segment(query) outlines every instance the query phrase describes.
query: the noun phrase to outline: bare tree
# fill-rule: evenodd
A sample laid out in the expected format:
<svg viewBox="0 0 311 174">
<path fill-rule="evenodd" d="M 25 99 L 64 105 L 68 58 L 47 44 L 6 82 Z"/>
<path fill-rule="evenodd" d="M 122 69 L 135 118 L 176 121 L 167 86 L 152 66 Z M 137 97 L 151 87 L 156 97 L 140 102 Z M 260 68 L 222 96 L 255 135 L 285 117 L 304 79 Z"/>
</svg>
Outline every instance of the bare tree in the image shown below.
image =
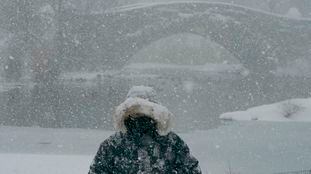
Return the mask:
<svg viewBox="0 0 311 174">
<path fill-rule="evenodd" d="M 6 79 L 10 81 L 12 80 L 17 81 L 22 77 L 22 70 L 25 60 L 29 54 L 29 50 L 31 50 L 32 44 L 32 37 L 31 30 L 33 22 L 33 18 L 32 17 L 34 13 L 33 8 L 33 4 L 31 0 L 13 0 L 9 1 L 3 1 L 1 11 L 2 9 L 3 16 L 6 16 L 1 26 L 3 28 L 10 32 L 13 36 L 8 42 L 8 48 L 6 54 L 6 63 L 4 64 L 5 74 Z"/>
</svg>

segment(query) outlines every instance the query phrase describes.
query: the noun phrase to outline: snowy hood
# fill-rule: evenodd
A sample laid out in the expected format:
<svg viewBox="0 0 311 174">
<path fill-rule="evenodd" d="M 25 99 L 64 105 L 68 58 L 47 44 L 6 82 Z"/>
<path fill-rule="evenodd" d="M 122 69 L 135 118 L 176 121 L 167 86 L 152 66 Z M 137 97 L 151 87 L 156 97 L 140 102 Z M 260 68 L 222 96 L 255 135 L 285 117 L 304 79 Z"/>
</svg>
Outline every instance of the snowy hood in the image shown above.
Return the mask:
<svg viewBox="0 0 311 174">
<path fill-rule="evenodd" d="M 157 130 L 160 135 L 166 135 L 170 132 L 172 125 L 173 114 L 165 107 L 159 104 L 150 101 L 146 99 L 136 97 L 134 98 L 129 98 L 127 99 L 121 104 L 117 107 L 115 113 L 113 117 L 114 121 L 114 126 L 116 130 L 120 131 L 125 133 L 127 130 L 125 126 L 124 121 L 129 115 L 133 116 L 137 116 L 137 114 L 142 114 L 147 116 L 153 119 L 157 122 Z"/>
</svg>

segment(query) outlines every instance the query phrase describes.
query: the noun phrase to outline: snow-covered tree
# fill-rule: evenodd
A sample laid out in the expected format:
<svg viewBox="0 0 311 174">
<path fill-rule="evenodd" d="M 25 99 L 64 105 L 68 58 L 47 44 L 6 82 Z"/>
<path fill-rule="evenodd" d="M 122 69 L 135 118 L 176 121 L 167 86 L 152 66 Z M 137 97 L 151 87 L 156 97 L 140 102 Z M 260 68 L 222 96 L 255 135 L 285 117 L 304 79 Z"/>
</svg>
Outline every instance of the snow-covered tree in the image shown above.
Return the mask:
<svg viewBox="0 0 311 174">
<path fill-rule="evenodd" d="M 299 11 L 300 10 L 294 7 L 291 7 L 288 11 L 286 15 L 287 16 L 293 18 L 301 18 L 302 16 L 301 12 Z"/>
</svg>

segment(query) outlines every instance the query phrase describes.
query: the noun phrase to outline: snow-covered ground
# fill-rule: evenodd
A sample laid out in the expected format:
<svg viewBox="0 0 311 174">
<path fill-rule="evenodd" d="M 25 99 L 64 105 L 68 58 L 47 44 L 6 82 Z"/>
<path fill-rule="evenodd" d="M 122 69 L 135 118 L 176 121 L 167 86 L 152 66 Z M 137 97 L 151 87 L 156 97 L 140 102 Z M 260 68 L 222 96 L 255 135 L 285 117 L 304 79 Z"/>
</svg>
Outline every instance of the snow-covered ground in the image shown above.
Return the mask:
<svg viewBox="0 0 311 174">
<path fill-rule="evenodd" d="M 311 98 L 306 98 L 308 99 L 293 99 L 280 102 L 268 105 L 259 106 L 257 107 L 251 108 L 245 111 L 239 111 L 235 112 L 225 113 L 220 116 L 221 119 L 228 120 L 244 120 L 248 121 L 249 120 L 272 121 L 291 121 L 306 122 L 310 122 L 311 120 Z"/>
<path fill-rule="evenodd" d="M 267 174 L 285 171 L 293 171 L 311 168 L 311 150 L 310 146 L 311 142 L 311 123 L 273 122 L 233 122 L 228 125 L 222 126 L 216 129 L 206 131 L 184 132 L 180 134 L 190 147 L 193 154 L 199 159 L 201 167 L 204 173 L 217 174 L 224 174 L 230 167 L 234 173 L 244 174 Z M 86 174 L 92 159 L 100 142 L 114 132 L 108 131 L 73 129 L 52 129 L 32 128 L 0 127 L 0 173 L 7 174 L 66 174 L 70 173 L 79 174 Z"/>
<path fill-rule="evenodd" d="M 76 155 L 53 155 L 31 154 L 0 154 L 0 162 L 1 166 L 0 171 L 1 174 L 86 174 L 89 167 L 85 164 L 88 164 L 92 156 Z"/>
</svg>

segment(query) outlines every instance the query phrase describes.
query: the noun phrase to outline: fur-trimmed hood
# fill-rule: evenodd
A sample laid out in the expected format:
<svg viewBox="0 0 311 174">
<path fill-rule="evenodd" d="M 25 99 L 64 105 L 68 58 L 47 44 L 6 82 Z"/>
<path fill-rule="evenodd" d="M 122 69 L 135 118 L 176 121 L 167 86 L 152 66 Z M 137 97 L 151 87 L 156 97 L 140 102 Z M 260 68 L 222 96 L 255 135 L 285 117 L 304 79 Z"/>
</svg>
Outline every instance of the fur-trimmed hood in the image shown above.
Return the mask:
<svg viewBox="0 0 311 174">
<path fill-rule="evenodd" d="M 127 130 L 124 123 L 124 120 L 130 116 L 128 115 L 135 116 L 140 115 L 142 114 L 149 117 L 153 119 L 157 122 L 157 130 L 159 134 L 163 136 L 168 134 L 170 132 L 172 125 L 173 114 L 165 107 L 157 103 L 149 101 L 148 99 L 144 99 L 139 97 L 130 97 L 117 107 L 113 119 L 114 117 L 114 126 L 116 130 L 121 131 L 125 133 Z"/>
</svg>

